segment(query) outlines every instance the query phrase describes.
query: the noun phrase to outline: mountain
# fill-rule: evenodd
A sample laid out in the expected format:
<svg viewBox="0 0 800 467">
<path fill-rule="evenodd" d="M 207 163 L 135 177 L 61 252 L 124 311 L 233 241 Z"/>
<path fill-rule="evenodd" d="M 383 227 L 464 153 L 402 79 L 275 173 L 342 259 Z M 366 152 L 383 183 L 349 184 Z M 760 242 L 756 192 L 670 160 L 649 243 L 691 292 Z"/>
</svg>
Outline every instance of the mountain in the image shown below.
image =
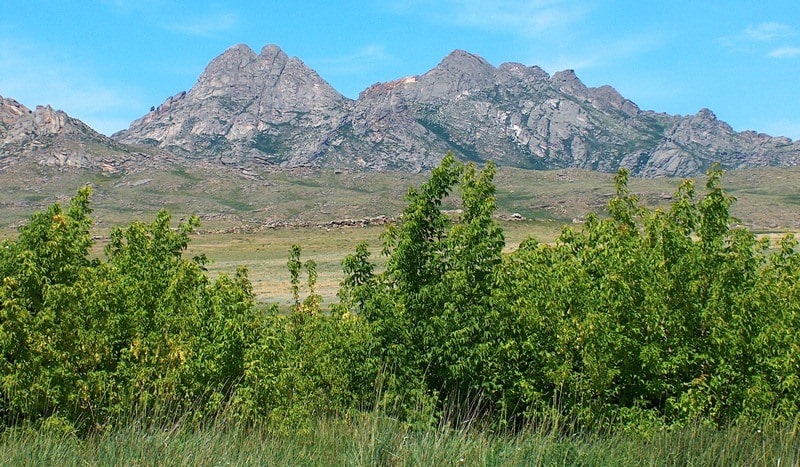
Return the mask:
<svg viewBox="0 0 800 467">
<path fill-rule="evenodd" d="M 278 46 L 265 46 L 257 56 L 247 45 L 236 45 L 212 61 L 191 90 L 171 97 L 148 114 L 132 123 L 129 129 L 112 136 L 119 142 L 157 146 L 187 158 L 216 159 L 223 162 L 243 161 L 271 165 L 297 166 L 313 164 L 328 151 L 328 139 L 341 124 L 351 103 L 297 58 L 289 58 Z"/>
<path fill-rule="evenodd" d="M 13 168 L 29 168 L 36 165 L 51 167 L 63 170 L 84 169 L 107 174 L 137 170 L 146 165 L 154 166 L 170 160 L 171 156 L 160 151 L 143 152 L 139 149 L 126 146 L 98 133 L 79 120 L 71 117 L 62 111 L 53 109 L 49 106 L 38 106 L 35 110 L 31 110 L 13 99 L 0 96 L 0 172 Z"/>
<path fill-rule="evenodd" d="M 479 161 L 491 159 L 505 165 L 528 168 L 547 169 L 571 167 L 613 172 L 623 165 L 639 176 L 685 176 L 700 173 L 719 160 L 727 168 L 794 165 L 800 160 L 800 143 L 786 138 L 773 138 L 753 132 L 738 133 L 705 108 L 689 117 L 674 116 L 642 110 L 611 87 L 587 88 L 570 69 L 550 76 L 540 68 L 508 63 L 496 68 L 481 58 L 463 51 L 454 51 L 436 67 L 423 75 L 371 87 L 359 97 L 355 107 L 364 111 L 353 118 L 354 126 L 370 128 L 361 135 L 376 140 L 399 134 L 436 135 L 438 141 L 464 158 Z M 441 147 L 419 151 L 426 166 L 434 165 Z M 401 125 L 390 128 L 378 124 L 386 115 Z"/>
<path fill-rule="evenodd" d="M 800 159 L 800 142 L 749 132 L 736 132 L 706 108 L 691 116 L 677 116 L 643 110 L 609 86 L 591 88 L 584 85 L 571 69 L 550 75 L 540 68 L 510 62 L 495 68 L 479 56 L 457 49 L 427 73 L 369 87 L 355 101 L 345 98 L 297 58 L 289 58 L 276 45 L 267 46 L 257 55 L 245 45 L 236 45 L 211 62 L 192 89 L 174 96 L 112 138 L 123 143 L 153 145 L 190 158 L 212 159 L 246 165 L 314 166 L 368 170 L 398 169 L 417 172 L 434 167 L 447 151 L 477 162 L 493 160 L 499 164 L 525 168 L 548 169 L 571 167 L 613 172 L 623 165 L 639 176 L 686 176 L 699 174 L 717 161 L 727 168 L 796 165 Z"/>
<path fill-rule="evenodd" d="M 491 160 L 503 166 L 540 169 L 577 168 L 611 172 L 627 166 L 635 176 L 696 176 L 718 161 L 727 169 L 772 166 L 794 166 L 800 162 L 800 142 L 748 131 L 737 132 L 707 109 L 685 117 L 641 109 L 610 86 L 586 87 L 571 69 L 550 75 L 539 67 L 509 62 L 496 67 L 477 55 L 456 49 L 427 73 L 369 86 L 354 100 L 343 96 L 298 58 L 288 56 L 276 45 L 267 45 L 257 54 L 246 45 L 235 45 L 210 62 L 192 89 L 176 94 L 109 139 L 63 113 L 44 106 L 32 111 L 10 99 L 3 99 L 0 111 L 0 170 L 24 159 L 65 169 L 74 167 L 107 171 L 136 169 L 138 163 L 151 164 L 174 161 L 230 166 L 248 176 L 259 168 L 318 167 L 367 171 L 399 170 L 417 172 L 435 167 L 448 150 L 462 159 L 480 162 Z"/>
</svg>

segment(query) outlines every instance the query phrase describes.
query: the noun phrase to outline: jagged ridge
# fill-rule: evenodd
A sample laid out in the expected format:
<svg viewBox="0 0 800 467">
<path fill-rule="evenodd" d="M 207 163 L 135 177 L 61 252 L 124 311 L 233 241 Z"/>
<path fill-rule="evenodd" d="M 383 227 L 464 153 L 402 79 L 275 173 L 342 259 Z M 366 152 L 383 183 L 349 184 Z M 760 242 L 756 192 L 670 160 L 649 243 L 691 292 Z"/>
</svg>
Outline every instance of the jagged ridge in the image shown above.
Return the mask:
<svg viewBox="0 0 800 467">
<path fill-rule="evenodd" d="M 0 96 L 0 172 L 15 167 L 29 168 L 33 165 L 51 167 L 63 170 L 82 169 L 108 174 L 135 171 L 146 163 L 152 167 L 171 161 L 171 156 L 160 151 L 143 152 L 135 148 L 126 146 L 98 133 L 81 121 L 49 106 L 39 106 L 33 111 L 13 99 Z"/>
<path fill-rule="evenodd" d="M 644 111 L 609 86 L 588 89 L 570 69 L 550 76 L 540 68 L 510 62 L 496 68 L 480 57 L 457 49 L 427 73 L 369 87 L 354 101 L 344 98 L 297 58 L 289 58 L 276 46 L 266 46 L 258 56 L 245 45 L 237 45 L 213 60 L 191 91 L 174 96 L 114 138 L 128 143 L 149 143 L 194 157 L 218 157 L 246 164 L 265 163 L 294 167 L 308 165 L 376 170 L 397 169 L 419 171 L 435 166 L 446 151 L 454 151 L 460 158 L 478 161 L 492 160 L 510 166 L 545 169 L 574 167 L 611 172 L 624 165 L 640 176 L 693 176 L 718 161 L 728 168 L 796 164 L 800 158 L 800 143 L 751 132 L 737 133 L 706 109 L 687 117 Z"/>
<path fill-rule="evenodd" d="M 610 86 L 586 87 L 571 69 L 550 75 L 540 68 L 510 62 L 495 67 L 479 56 L 457 49 L 426 73 L 368 87 L 355 101 L 341 95 L 299 59 L 287 56 L 278 46 L 266 45 L 258 55 L 246 45 L 235 45 L 212 61 L 192 88 L 170 97 L 110 140 L 63 113 L 44 106 L 32 112 L 10 99 L 3 99 L 0 115 L 0 170 L 27 154 L 38 154 L 39 163 L 64 168 L 103 168 L 121 157 L 130 162 L 131 145 L 150 146 L 139 155 L 158 154 L 160 159 L 177 158 L 247 167 L 259 166 L 290 167 L 309 166 L 381 171 L 391 169 L 421 171 L 434 167 L 448 150 L 461 158 L 480 162 L 490 160 L 506 166 L 543 169 L 572 167 L 612 172 L 623 166 L 640 176 L 694 176 L 718 161 L 726 168 L 797 165 L 800 160 L 800 141 L 750 132 L 736 132 L 706 108 L 691 116 L 677 116 L 642 110 Z"/>
</svg>

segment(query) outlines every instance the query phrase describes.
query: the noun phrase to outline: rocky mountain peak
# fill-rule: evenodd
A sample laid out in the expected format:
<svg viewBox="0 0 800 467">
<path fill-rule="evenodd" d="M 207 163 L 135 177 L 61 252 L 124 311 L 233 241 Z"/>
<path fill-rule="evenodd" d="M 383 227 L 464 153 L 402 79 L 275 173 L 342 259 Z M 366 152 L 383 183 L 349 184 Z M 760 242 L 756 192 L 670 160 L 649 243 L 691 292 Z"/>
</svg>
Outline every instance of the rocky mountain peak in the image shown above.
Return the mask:
<svg viewBox="0 0 800 467">
<path fill-rule="evenodd" d="M 214 96 L 239 94 L 246 89 L 242 88 L 250 85 L 249 81 L 255 78 L 249 71 L 258 58 L 254 51 L 244 44 L 239 44 L 228 49 L 215 59 L 211 61 L 199 78 L 194 88 L 196 97 L 204 99 Z"/>
<path fill-rule="evenodd" d="M 531 80 L 544 82 L 550 80 L 550 75 L 543 69 L 537 66 L 533 66 L 529 67 L 523 64 L 514 62 L 508 62 L 500 65 L 497 70 L 499 74 L 511 77 L 520 80 L 528 79 Z"/>
<path fill-rule="evenodd" d="M 716 116 L 710 109 L 706 108 L 702 108 L 695 114 L 694 118 L 710 121 L 716 121 L 718 120 Z"/>
<path fill-rule="evenodd" d="M 334 89 L 315 72 L 295 57 L 289 57 L 276 45 L 266 45 L 257 56 L 248 46 L 241 44 L 228 49 L 212 61 L 191 89 L 170 98 L 147 115 L 133 122 L 129 129 L 114 135 L 115 140 L 130 143 L 146 143 L 173 150 L 190 157 L 220 156 L 225 155 L 226 159 L 250 160 L 254 158 L 269 164 L 286 162 L 297 158 L 299 166 L 314 157 L 324 145 L 325 135 L 338 125 L 343 117 L 348 100 Z"/>
<path fill-rule="evenodd" d="M 150 156 L 121 145 L 107 137 L 98 133 L 81 121 L 71 117 L 61 110 L 53 109 L 50 105 L 38 106 L 32 111 L 15 100 L 0 97 L 0 171 L 6 170 L 13 166 L 29 167 L 37 165 L 52 167 L 63 170 L 68 169 L 89 169 L 108 174 L 124 171 L 135 171 L 140 165 L 141 160 Z"/>
<path fill-rule="evenodd" d="M 448 55 L 435 67 L 419 78 L 420 93 L 423 98 L 432 99 L 446 99 L 488 86 L 493 82 L 496 69 L 481 57 L 461 50 L 455 50 Z"/>
<path fill-rule="evenodd" d="M 238 44 L 229 48 L 217 57 L 212 60 L 207 66 L 204 74 L 224 74 L 224 70 L 237 70 L 246 67 L 246 65 L 258 57 L 255 53 L 247 44 Z"/>
<path fill-rule="evenodd" d="M 78 120 L 72 118 L 60 110 L 55 110 L 49 105 L 40 105 L 33 111 L 13 99 L 4 98 L 0 97 L 0 128 L 4 134 L 3 142 L 17 142 L 34 138 L 60 134 L 66 132 L 95 132 Z"/>
<path fill-rule="evenodd" d="M 584 99 L 588 99 L 588 89 L 584 84 L 577 76 L 574 70 L 570 69 L 555 72 L 551 78 L 552 85 L 561 92 L 576 97 Z"/>
<path fill-rule="evenodd" d="M 634 117 L 640 113 L 640 109 L 636 104 L 622 96 L 617 90 L 610 86 L 605 85 L 595 88 L 590 88 L 588 91 L 590 101 L 595 108 L 609 110 L 619 110 L 631 117 Z"/>
<path fill-rule="evenodd" d="M 11 125 L 16 122 L 22 117 L 31 113 L 32 111 L 17 101 L 13 99 L 0 96 L 0 128 L 7 129 L 9 125 Z"/>
<path fill-rule="evenodd" d="M 59 110 L 55 110 L 49 105 L 41 106 L 40 104 L 32 114 L 33 130 L 39 134 L 55 134 L 61 131 L 69 124 L 77 124 L 64 112 Z"/>
<path fill-rule="evenodd" d="M 703 108 L 694 115 L 689 116 L 681 121 L 675 128 L 672 135 L 672 140 L 685 145 L 691 144 L 707 146 L 717 145 L 721 142 L 728 144 L 726 140 L 735 135 L 735 131 L 726 123 L 718 120 L 715 114 L 707 108 Z"/>
<path fill-rule="evenodd" d="M 456 69 L 466 71 L 466 70 L 483 69 L 489 71 L 494 70 L 494 67 L 483 58 L 479 56 L 460 49 L 456 49 L 443 58 L 441 62 L 434 69 L 440 68 L 447 69 Z"/>
<path fill-rule="evenodd" d="M 282 49 L 278 46 L 274 44 L 269 44 L 262 47 L 259 57 L 268 61 L 272 61 L 276 59 L 286 60 L 289 58 Z"/>
<path fill-rule="evenodd" d="M 728 167 L 800 164 L 800 144 L 749 132 L 737 133 L 706 109 L 687 117 L 643 111 L 611 86 L 587 87 L 571 69 L 550 75 L 539 67 L 507 62 L 496 68 L 479 56 L 456 49 L 427 73 L 374 85 L 363 91 L 355 102 L 342 96 L 298 58 L 288 56 L 276 45 L 267 45 L 257 54 L 246 45 L 236 45 L 212 61 L 191 91 L 178 93 L 114 137 L 120 142 L 156 145 L 188 158 L 218 160 L 225 164 L 342 167 L 370 170 L 399 169 L 417 171 L 434 167 L 448 150 L 475 162 L 493 160 L 503 165 L 547 169 L 573 167 L 612 172 L 623 166 L 640 176 L 696 175 L 718 160 Z"/>
</svg>

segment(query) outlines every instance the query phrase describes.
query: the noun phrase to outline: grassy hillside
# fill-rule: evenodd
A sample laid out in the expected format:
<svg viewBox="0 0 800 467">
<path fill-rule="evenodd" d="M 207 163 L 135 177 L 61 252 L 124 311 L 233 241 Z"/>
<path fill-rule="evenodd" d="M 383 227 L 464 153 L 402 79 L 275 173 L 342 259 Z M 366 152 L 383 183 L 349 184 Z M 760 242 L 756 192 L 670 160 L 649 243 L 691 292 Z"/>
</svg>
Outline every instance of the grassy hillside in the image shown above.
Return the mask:
<svg viewBox="0 0 800 467">
<path fill-rule="evenodd" d="M 281 172 L 249 171 L 233 168 L 201 166 L 194 168 L 176 166 L 171 170 L 143 170 L 131 174 L 107 176 L 84 172 L 61 172 L 43 167 L 36 167 L 24 173 L 0 173 L 0 213 L 0 229 L 9 229 L 26 219 L 33 210 L 44 208 L 56 200 L 67 201 L 80 186 L 88 183 L 94 186 L 93 203 L 98 230 L 140 219 L 149 219 L 160 209 L 168 209 L 177 218 L 195 214 L 200 215 L 205 230 L 241 230 L 288 223 L 297 225 L 322 224 L 335 220 L 398 215 L 404 205 L 403 197 L 409 186 L 419 185 L 428 175 L 391 172 L 383 173 L 356 173 L 303 170 Z M 582 219 L 588 211 L 601 211 L 613 191 L 613 175 L 580 170 L 534 171 L 500 168 L 496 177 L 499 215 L 521 214 L 527 218 L 563 223 Z M 768 168 L 729 172 L 723 180 L 724 188 L 739 199 L 733 211 L 748 226 L 761 230 L 800 229 L 800 168 Z M 649 206 L 667 205 L 680 180 L 664 178 L 660 179 L 631 179 L 630 186 Z"/>
<path fill-rule="evenodd" d="M 374 258 L 379 255 L 384 226 L 336 227 L 331 221 L 398 216 L 405 204 L 403 197 L 409 187 L 421 184 L 428 174 L 386 173 L 356 173 L 303 170 L 288 172 L 255 172 L 204 166 L 195 168 L 176 167 L 168 171 L 144 170 L 132 174 L 109 176 L 80 172 L 61 172 L 38 166 L 28 174 L 0 173 L 0 238 L 15 236 L 15 227 L 26 220 L 33 211 L 44 208 L 55 201 L 66 202 L 84 183 L 93 185 L 94 234 L 103 240 L 112 227 L 136 220 L 151 221 L 160 208 L 170 210 L 174 222 L 196 213 L 203 223 L 190 245 L 190 254 L 204 252 L 213 262 L 208 267 L 212 274 L 234 271 L 237 265 L 247 265 L 258 301 L 286 303 L 290 302 L 289 279 L 286 262 L 291 244 L 302 245 L 304 257 L 316 260 L 320 274 L 319 291 L 327 303 L 333 300 L 342 276 L 341 261 L 361 240 L 369 242 Z M 602 212 L 613 191 L 613 175 L 580 170 L 536 171 L 500 168 L 496 176 L 498 211 L 506 236 L 507 250 L 512 250 L 530 234 L 543 241 L 553 240 L 565 224 L 581 223 L 588 212 Z M 739 198 L 732 211 L 749 228 L 762 233 L 800 230 L 800 169 L 759 169 L 731 172 L 722 180 L 727 191 Z M 630 188 L 649 206 L 666 206 L 678 185 L 678 179 L 631 179 Z M 516 212 L 525 218 L 521 221 L 507 220 Z"/>
</svg>

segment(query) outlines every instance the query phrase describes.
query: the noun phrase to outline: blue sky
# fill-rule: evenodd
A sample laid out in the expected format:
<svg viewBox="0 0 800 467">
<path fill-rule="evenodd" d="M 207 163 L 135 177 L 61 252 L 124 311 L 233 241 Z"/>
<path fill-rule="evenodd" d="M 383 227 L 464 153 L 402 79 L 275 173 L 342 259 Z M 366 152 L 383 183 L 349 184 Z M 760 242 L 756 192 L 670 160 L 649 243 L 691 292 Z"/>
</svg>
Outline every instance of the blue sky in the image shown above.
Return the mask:
<svg viewBox="0 0 800 467">
<path fill-rule="evenodd" d="M 289 56 L 297 56 L 346 96 L 355 98 L 361 90 L 374 83 L 426 72 L 455 48 L 480 55 L 496 66 L 508 61 L 543 67 L 549 74 L 571 67 L 588 86 L 612 85 L 643 109 L 685 115 L 707 107 L 738 131 L 751 130 L 800 139 L 800 1 L 786 1 L 513 0 L 262 1 L 88 0 L 0 0 L 0 96 L 15 98 L 30 108 L 43 103 L 64 110 L 107 135 L 120 130 L 174 93 L 191 88 L 210 60 L 234 44 L 246 43 L 257 52 L 266 44 L 278 44 Z"/>
</svg>

